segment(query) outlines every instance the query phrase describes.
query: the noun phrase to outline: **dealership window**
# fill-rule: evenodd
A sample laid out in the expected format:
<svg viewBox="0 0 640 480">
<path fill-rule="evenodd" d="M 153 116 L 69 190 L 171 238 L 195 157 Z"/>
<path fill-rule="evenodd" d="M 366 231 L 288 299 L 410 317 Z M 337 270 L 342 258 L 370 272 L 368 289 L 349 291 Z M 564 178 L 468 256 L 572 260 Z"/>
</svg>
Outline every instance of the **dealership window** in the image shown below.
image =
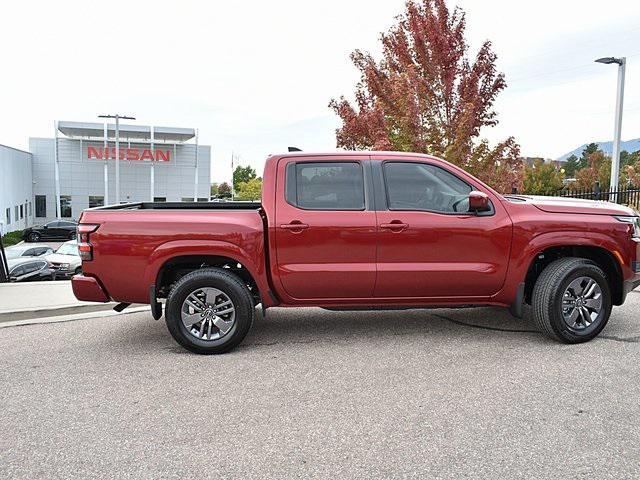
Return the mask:
<svg viewBox="0 0 640 480">
<path fill-rule="evenodd" d="M 166 202 L 166 197 L 154 197 L 153 200 L 155 202 Z"/>
<path fill-rule="evenodd" d="M 20 215 L 20 219 L 23 219 L 24 217 L 24 206 L 21 204 L 19 207 Z"/>
<path fill-rule="evenodd" d="M 30 218 L 32 215 L 32 203 L 30 200 L 28 203 L 28 214 Z"/>
<path fill-rule="evenodd" d="M 71 218 L 72 216 L 71 200 L 71 196 L 67 195 L 64 195 L 60 196 L 60 209 L 61 217 L 66 218 Z"/>
<path fill-rule="evenodd" d="M 36 217 L 42 218 L 46 217 L 46 196 L 44 195 L 36 195 L 35 198 L 35 204 L 36 202 L 35 209 Z"/>
<path fill-rule="evenodd" d="M 11 210 L 10 208 L 6 208 L 6 223 L 7 225 L 11 224 Z"/>
<path fill-rule="evenodd" d="M 19 206 L 15 206 L 15 213 L 14 218 L 16 222 L 19 220 Z"/>
<path fill-rule="evenodd" d="M 193 202 L 194 200 L 194 198 L 192 197 L 182 197 L 181 201 L 184 202 Z"/>
<path fill-rule="evenodd" d="M 89 196 L 89 208 L 104 206 L 104 197 L 102 196 Z"/>
<path fill-rule="evenodd" d="M 200 197 L 196 200 L 199 202 L 207 202 L 210 200 L 207 198 Z"/>
<path fill-rule="evenodd" d="M 361 164 L 355 162 L 324 162 L 320 163 L 292 163 L 288 165 L 286 175 L 287 179 L 286 196 L 287 202 L 302 209 L 317 210 L 363 210 L 365 205 L 363 172 Z"/>
</svg>

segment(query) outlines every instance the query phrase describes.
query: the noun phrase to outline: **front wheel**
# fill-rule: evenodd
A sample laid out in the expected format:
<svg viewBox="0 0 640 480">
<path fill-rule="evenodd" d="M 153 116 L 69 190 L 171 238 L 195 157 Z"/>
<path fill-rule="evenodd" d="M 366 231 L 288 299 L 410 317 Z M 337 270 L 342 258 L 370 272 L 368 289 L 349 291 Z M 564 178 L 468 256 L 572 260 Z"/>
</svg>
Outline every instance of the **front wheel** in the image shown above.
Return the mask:
<svg viewBox="0 0 640 480">
<path fill-rule="evenodd" d="M 217 354 L 227 352 L 241 343 L 251 327 L 254 319 L 254 307 L 251 295 L 245 284 L 235 275 L 219 268 L 205 268 L 191 272 L 180 279 L 172 288 L 167 299 L 165 318 L 169 332 L 178 343 L 190 351 L 201 354 Z"/>
<path fill-rule="evenodd" d="M 39 242 L 41 237 L 39 233 L 33 232 L 31 232 L 28 236 L 28 241 L 31 242 Z"/>
<path fill-rule="evenodd" d="M 532 302 L 534 320 L 543 333 L 550 337 L 565 343 L 579 343 L 588 341 L 596 337 L 606 325 L 609 319 L 612 307 L 610 288 L 606 275 L 602 269 L 588 259 L 574 258 L 561 258 L 548 265 L 538 279 L 533 289 Z"/>
</svg>

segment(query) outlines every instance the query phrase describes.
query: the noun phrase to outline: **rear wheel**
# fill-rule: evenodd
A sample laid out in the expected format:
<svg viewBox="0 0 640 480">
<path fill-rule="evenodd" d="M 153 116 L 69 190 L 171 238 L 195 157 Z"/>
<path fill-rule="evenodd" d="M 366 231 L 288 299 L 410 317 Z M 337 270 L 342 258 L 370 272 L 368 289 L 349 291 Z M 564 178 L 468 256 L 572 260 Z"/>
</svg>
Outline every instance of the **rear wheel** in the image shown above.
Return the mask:
<svg viewBox="0 0 640 480">
<path fill-rule="evenodd" d="M 542 273 L 535 284 L 532 297 L 533 317 L 537 325 L 547 336 L 566 343 L 579 343 L 589 341 L 598 335 L 607 324 L 612 308 L 610 289 L 606 275 L 602 269 L 589 260 L 577 258 L 562 258 L 551 263 Z"/>
<path fill-rule="evenodd" d="M 31 242 L 39 242 L 41 237 L 39 233 L 35 232 L 31 232 L 28 236 L 28 241 Z"/>
<path fill-rule="evenodd" d="M 71 240 L 75 240 L 77 238 L 77 234 L 76 231 L 73 231 L 69 233 L 68 238 Z"/>
<path fill-rule="evenodd" d="M 169 294 L 165 311 L 165 320 L 170 333 L 177 342 L 190 351 L 201 354 L 213 354 L 224 353 L 237 346 L 244 338 L 250 329 L 254 319 L 254 305 L 249 291 L 243 282 L 236 276 L 220 268 L 205 268 L 187 274 L 174 285 Z"/>
</svg>

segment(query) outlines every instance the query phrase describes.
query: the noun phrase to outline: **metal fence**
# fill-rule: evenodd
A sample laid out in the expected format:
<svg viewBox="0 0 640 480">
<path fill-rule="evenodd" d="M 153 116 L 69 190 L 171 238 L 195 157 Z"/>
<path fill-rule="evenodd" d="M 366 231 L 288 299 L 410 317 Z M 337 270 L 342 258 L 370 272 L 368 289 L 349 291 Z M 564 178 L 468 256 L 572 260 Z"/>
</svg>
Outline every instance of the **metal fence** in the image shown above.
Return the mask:
<svg viewBox="0 0 640 480">
<path fill-rule="evenodd" d="M 616 189 L 601 189 L 598 183 L 591 189 L 569 189 L 558 192 L 556 196 L 575 198 L 610 201 L 619 204 L 630 205 L 640 209 L 640 188 L 629 186 L 621 186 Z"/>
</svg>

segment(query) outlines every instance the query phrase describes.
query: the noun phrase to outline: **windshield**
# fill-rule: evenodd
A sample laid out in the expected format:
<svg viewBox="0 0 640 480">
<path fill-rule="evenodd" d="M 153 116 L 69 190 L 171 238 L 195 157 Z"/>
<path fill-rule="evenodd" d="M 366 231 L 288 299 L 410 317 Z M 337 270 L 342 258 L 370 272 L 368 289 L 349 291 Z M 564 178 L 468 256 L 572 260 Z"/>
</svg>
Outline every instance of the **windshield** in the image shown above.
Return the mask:
<svg viewBox="0 0 640 480">
<path fill-rule="evenodd" d="M 22 252 L 21 250 L 13 249 L 9 249 L 5 250 L 7 260 L 8 259 L 13 259 L 18 258 L 21 256 Z"/>
<path fill-rule="evenodd" d="M 70 255 L 79 256 L 77 244 L 63 244 L 63 245 L 59 247 L 56 253 L 66 255 Z"/>
</svg>

